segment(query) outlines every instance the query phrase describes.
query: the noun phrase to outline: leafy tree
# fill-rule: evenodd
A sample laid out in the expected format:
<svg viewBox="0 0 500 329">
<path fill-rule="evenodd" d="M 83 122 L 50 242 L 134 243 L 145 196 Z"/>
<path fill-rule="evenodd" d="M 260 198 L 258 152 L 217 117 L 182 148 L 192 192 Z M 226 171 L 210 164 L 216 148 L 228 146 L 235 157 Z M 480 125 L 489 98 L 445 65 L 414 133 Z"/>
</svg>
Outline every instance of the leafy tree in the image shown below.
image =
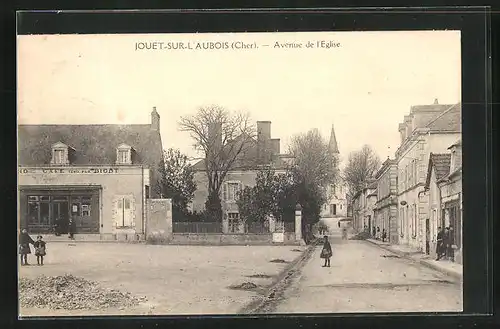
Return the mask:
<svg viewBox="0 0 500 329">
<path fill-rule="evenodd" d="M 290 153 L 294 158 L 293 164 L 291 170 L 293 177 L 296 197 L 302 208 L 302 226 L 306 243 L 310 239 L 311 225 L 320 220 L 321 207 L 326 201 L 327 187 L 339 180 L 338 158 L 329 147 L 328 143 L 316 128 L 305 133 L 293 137 L 290 147 Z"/>
<path fill-rule="evenodd" d="M 160 167 L 161 178 L 159 183 L 161 192 L 164 197 L 172 199 L 172 206 L 174 214 L 187 214 L 187 206 L 193 199 L 196 188 L 196 184 L 194 181 L 194 174 L 188 162 L 188 157 L 180 152 L 181 151 L 177 149 L 170 148 L 163 153 L 163 161 Z"/>
<path fill-rule="evenodd" d="M 252 145 L 254 136 L 256 135 L 254 126 L 251 125 L 249 115 L 240 113 L 232 113 L 225 109 L 216 105 L 199 108 L 195 115 L 181 117 L 179 124 L 181 131 L 189 132 L 194 141 L 194 145 L 195 149 L 202 152 L 205 157 L 204 165 L 206 174 L 208 179 L 208 197 L 206 203 L 206 209 L 208 213 L 213 219 L 220 220 L 222 217 L 222 210 L 220 196 L 220 190 L 228 171 L 234 168 L 237 159 L 249 149 Z"/>
</svg>

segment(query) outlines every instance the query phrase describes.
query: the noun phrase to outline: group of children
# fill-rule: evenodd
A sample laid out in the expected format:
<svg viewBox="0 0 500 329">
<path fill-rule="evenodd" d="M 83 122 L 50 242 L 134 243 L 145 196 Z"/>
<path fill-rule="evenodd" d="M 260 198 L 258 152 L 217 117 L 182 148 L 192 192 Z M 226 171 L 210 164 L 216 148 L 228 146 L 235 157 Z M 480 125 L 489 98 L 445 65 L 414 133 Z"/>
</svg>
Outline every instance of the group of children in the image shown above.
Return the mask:
<svg viewBox="0 0 500 329">
<path fill-rule="evenodd" d="M 46 256 L 46 243 L 41 235 L 38 235 L 35 242 L 28 233 L 26 229 L 23 229 L 19 237 L 19 252 L 21 259 L 21 266 L 27 265 L 31 265 L 28 262 L 28 254 L 31 254 L 30 244 L 32 244 L 35 249 L 35 255 L 37 258 L 37 263 L 39 266 L 43 266 L 44 256 Z"/>
</svg>

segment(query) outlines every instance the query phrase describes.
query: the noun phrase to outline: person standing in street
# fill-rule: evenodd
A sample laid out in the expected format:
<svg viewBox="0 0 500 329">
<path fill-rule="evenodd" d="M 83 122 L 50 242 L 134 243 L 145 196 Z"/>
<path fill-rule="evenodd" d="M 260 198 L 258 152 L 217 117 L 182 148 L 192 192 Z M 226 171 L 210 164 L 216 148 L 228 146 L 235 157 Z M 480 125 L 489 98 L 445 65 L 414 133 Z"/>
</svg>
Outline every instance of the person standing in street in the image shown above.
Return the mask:
<svg viewBox="0 0 500 329">
<path fill-rule="evenodd" d="M 442 258 L 443 254 L 444 238 L 444 233 L 441 227 L 439 227 L 436 239 L 437 240 L 436 249 L 436 260 L 438 261 Z"/>
<path fill-rule="evenodd" d="M 69 218 L 68 233 L 68 237 L 72 240 L 74 240 L 74 236 L 76 228 L 76 224 L 74 219 L 71 217 Z"/>
<path fill-rule="evenodd" d="M 387 233 L 385 227 L 382 232 L 382 242 L 385 242 L 387 238 Z"/>
<path fill-rule="evenodd" d="M 46 254 L 46 243 L 43 239 L 41 235 L 37 236 L 37 241 L 33 244 L 35 248 L 35 254 L 37 258 L 37 264 L 41 266 L 43 266 L 43 261 L 44 257 Z"/>
<path fill-rule="evenodd" d="M 330 244 L 328 240 L 328 236 L 325 235 L 324 237 L 324 241 L 323 246 L 320 257 L 326 260 L 323 266 L 321 267 L 330 267 L 330 259 L 332 255 L 332 249 Z"/>
<path fill-rule="evenodd" d="M 447 253 L 447 257 L 450 261 L 454 262 L 454 247 L 455 249 L 454 234 L 453 228 L 451 225 L 448 229 Z"/>
<path fill-rule="evenodd" d="M 26 229 L 23 229 L 20 234 L 19 237 L 19 253 L 21 256 L 21 266 L 28 265 L 29 265 L 27 258 L 27 254 L 31 254 L 30 244 L 34 244 L 34 240 L 31 238 Z"/>
</svg>

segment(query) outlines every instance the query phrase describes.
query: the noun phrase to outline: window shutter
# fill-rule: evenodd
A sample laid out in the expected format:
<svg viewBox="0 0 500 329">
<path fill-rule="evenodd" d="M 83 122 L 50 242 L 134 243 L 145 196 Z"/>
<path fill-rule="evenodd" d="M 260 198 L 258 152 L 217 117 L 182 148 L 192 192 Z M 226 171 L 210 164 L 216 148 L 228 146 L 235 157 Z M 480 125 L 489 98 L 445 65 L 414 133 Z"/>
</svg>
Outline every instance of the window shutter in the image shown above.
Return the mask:
<svg viewBox="0 0 500 329">
<path fill-rule="evenodd" d="M 223 183 L 223 200 L 226 201 L 228 200 L 228 188 L 227 183 Z"/>
</svg>

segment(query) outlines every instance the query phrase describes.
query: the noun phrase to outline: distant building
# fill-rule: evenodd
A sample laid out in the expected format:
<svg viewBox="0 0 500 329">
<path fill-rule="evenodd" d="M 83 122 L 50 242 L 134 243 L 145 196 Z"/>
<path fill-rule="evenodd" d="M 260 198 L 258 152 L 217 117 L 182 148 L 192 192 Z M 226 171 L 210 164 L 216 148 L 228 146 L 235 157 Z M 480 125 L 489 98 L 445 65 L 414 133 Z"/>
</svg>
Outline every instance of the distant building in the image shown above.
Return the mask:
<svg viewBox="0 0 500 329">
<path fill-rule="evenodd" d="M 397 195 L 397 164 L 395 160 L 388 158 L 382 165 L 376 174 L 377 184 L 377 200 L 375 206 L 375 225 L 381 228 L 381 230 L 385 229 L 387 233 L 387 238 L 390 243 L 397 244 L 399 236 L 398 231 L 397 212 L 398 208 Z"/>
<path fill-rule="evenodd" d="M 371 234 L 374 226 L 376 228 L 375 217 L 375 208 L 377 197 L 377 183 L 374 179 L 370 179 L 366 184 L 365 187 L 360 190 L 354 195 L 352 200 L 353 222 L 353 227 L 356 231 L 360 232 L 366 230 Z"/>
<path fill-rule="evenodd" d="M 428 168 L 430 153 L 441 153 L 446 151 L 447 147 L 461 137 L 461 104 L 449 105 L 438 104 L 437 100 L 431 105 L 421 105 L 412 107 L 409 115 L 404 117 L 404 122 L 399 125 L 401 143 L 396 152 L 396 159 L 398 170 L 398 215 L 399 243 L 408 245 L 425 251 L 428 244 L 426 231 L 430 229 L 427 225 L 429 217 L 427 199 L 423 194 Z"/>
<path fill-rule="evenodd" d="M 321 217 L 347 217 L 347 204 L 346 195 L 347 189 L 344 183 L 340 177 L 338 177 L 337 182 L 327 187 L 327 196 L 328 200 L 323 206 L 321 213 Z M 335 156 L 340 157 L 340 154 L 337 142 L 333 125 L 332 125 L 330 138 L 329 142 L 329 146 L 330 150 Z"/>
<path fill-rule="evenodd" d="M 258 172 L 268 166 L 274 169 L 276 173 L 284 173 L 287 166 L 292 159 L 289 155 L 280 153 L 280 138 L 271 138 L 271 121 L 257 121 L 257 138 L 252 138 L 250 142 L 251 144 L 246 151 L 239 156 L 234 166 L 227 174 L 224 180 L 221 190 L 221 202 L 223 213 L 223 218 L 222 220 L 224 233 L 239 233 L 244 231 L 237 204 L 237 195 L 245 187 L 254 187 Z M 205 210 L 205 205 L 208 195 L 208 181 L 205 169 L 205 159 L 203 159 L 193 165 L 194 177 L 197 186 L 192 203 L 190 205 L 190 210 L 198 212 Z M 216 136 L 221 134 L 214 133 Z M 234 142 L 238 142 L 237 138 Z"/>
<path fill-rule="evenodd" d="M 453 227 L 454 231 L 454 241 L 457 248 L 455 261 L 462 264 L 462 168 L 462 162 L 461 141 L 459 140 L 448 148 L 451 152 L 440 154 L 431 153 L 429 161 L 425 187 L 428 196 L 430 218 L 428 219 L 429 223 L 428 237 L 429 243 L 427 253 L 435 257 L 436 243 L 436 239 L 438 228 Z"/>
<path fill-rule="evenodd" d="M 163 155 L 160 131 L 160 116 L 154 108 L 151 114 L 151 124 L 115 125 L 111 124 L 97 125 L 18 125 L 18 163 L 19 207 L 18 211 L 21 228 L 27 228 L 30 233 L 51 233 L 57 220 L 63 232 L 67 232 L 69 217 L 73 218 L 76 224 L 76 233 L 99 234 L 125 234 L 133 236 L 141 236 L 145 233 L 146 199 L 158 197 L 159 167 L 163 160 Z"/>
</svg>

